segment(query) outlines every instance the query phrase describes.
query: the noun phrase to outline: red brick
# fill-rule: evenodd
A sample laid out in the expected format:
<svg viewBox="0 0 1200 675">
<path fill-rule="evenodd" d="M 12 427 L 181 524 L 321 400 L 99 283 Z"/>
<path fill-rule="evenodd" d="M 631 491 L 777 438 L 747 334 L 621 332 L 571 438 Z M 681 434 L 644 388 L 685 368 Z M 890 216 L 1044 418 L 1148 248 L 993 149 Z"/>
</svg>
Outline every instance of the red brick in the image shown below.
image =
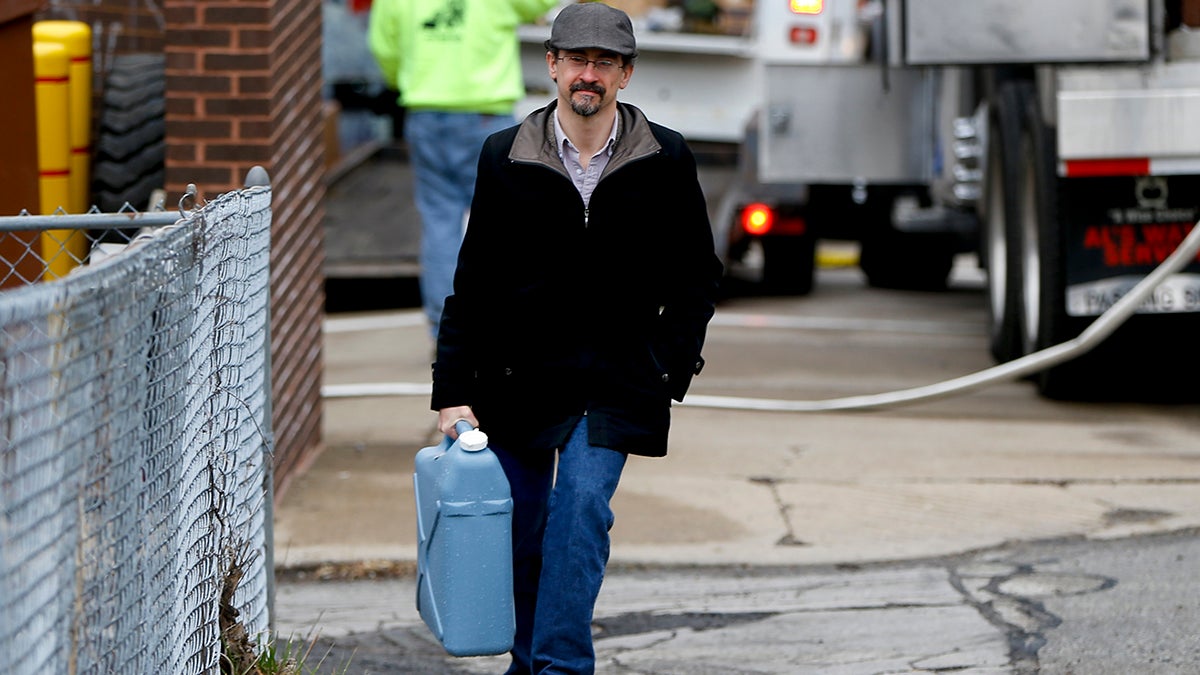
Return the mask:
<svg viewBox="0 0 1200 675">
<path fill-rule="evenodd" d="M 270 77 L 261 75 L 239 75 L 237 78 L 237 92 L 243 94 L 264 94 L 269 92 L 272 80 Z"/>
<path fill-rule="evenodd" d="M 233 47 L 232 32 L 227 30 L 204 28 L 201 29 L 172 31 L 172 46 L 176 48 L 183 47 Z"/>
<path fill-rule="evenodd" d="M 203 105 L 204 111 L 206 115 L 251 116 L 265 116 L 270 114 L 270 104 L 266 99 L 260 98 L 244 97 L 240 98 L 215 98 L 205 99 Z"/>
<path fill-rule="evenodd" d="M 271 154 L 269 146 L 264 143 L 241 143 L 237 144 L 207 144 L 204 152 L 206 161 L 229 162 L 262 162 L 268 160 Z"/>
<path fill-rule="evenodd" d="M 223 71 L 232 71 L 251 72 L 258 71 L 265 72 L 269 70 L 271 63 L 270 56 L 265 52 L 216 52 L 203 54 L 203 66 L 205 70 L 210 72 Z"/>
<path fill-rule="evenodd" d="M 261 6 L 233 5 L 209 5 L 204 8 L 204 24 L 209 25 L 237 25 L 242 26 L 257 25 L 268 26 L 271 18 L 271 10 L 264 2 Z"/>
<path fill-rule="evenodd" d="M 196 150 L 195 146 L 189 144 L 171 143 L 166 146 L 166 159 L 170 162 L 194 163 L 196 160 Z"/>
<path fill-rule="evenodd" d="M 168 78 L 167 87 L 169 91 L 181 93 L 212 94 L 234 94 L 232 86 L 233 79 L 227 75 L 192 75 L 170 74 Z"/>
<path fill-rule="evenodd" d="M 196 99 L 168 94 L 166 102 L 166 110 L 167 118 L 170 119 L 174 116 L 194 117 L 197 113 Z"/>
<path fill-rule="evenodd" d="M 236 46 L 240 48 L 251 49 L 256 49 L 271 47 L 274 32 L 268 29 L 240 29 L 236 31 Z"/>
<path fill-rule="evenodd" d="M 252 120 L 242 119 L 237 121 L 237 137 L 245 139 L 270 139 L 275 126 L 273 122 L 264 120 Z"/>
<path fill-rule="evenodd" d="M 1181 7 L 1181 18 L 1184 25 L 1194 28 L 1200 28 L 1200 0 L 1182 0 Z"/>
<path fill-rule="evenodd" d="M 164 17 L 167 24 L 173 27 L 188 26 L 198 24 L 198 12 L 196 7 L 190 3 L 186 5 L 178 5 L 168 6 L 164 8 Z"/>
<path fill-rule="evenodd" d="M 195 184 L 207 193 L 214 194 L 224 191 L 235 182 L 233 168 L 207 165 L 200 165 L 188 163 L 168 163 L 167 172 L 168 184 L 185 186 L 189 183 Z"/>
<path fill-rule="evenodd" d="M 185 120 L 169 119 L 167 122 L 166 133 L 169 138 L 206 139 L 228 139 L 233 137 L 232 131 L 234 123 L 228 120 Z"/>
<path fill-rule="evenodd" d="M 165 68 L 169 71 L 173 70 L 186 71 L 195 71 L 197 63 L 197 55 L 192 52 L 177 51 L 172 49 L 168 49 L 165 55 Z"/>
</svg>

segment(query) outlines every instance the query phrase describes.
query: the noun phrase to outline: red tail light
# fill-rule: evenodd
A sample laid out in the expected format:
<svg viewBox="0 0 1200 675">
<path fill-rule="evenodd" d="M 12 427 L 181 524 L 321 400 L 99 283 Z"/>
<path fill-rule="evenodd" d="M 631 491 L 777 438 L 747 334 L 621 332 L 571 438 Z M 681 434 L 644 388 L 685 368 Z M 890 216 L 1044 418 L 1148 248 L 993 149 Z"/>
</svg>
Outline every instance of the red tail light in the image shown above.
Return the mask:
<svg viewBox="0 0 1200 675">
<path fill-rule="evenodd" d="M 811 26 L 793 26 L 790 31 L 789 38 L 792 43 L 800 45 L 812 45 L 816 44 L 818 37 L 818 32 L 816 28 Z"/>
<path fill-rule="evenodd" d="M 746 233 L 757 236 L 764 235 L 772 229 L 775 221 L 775 211 L 769 206 L 762 203 L 754 203 L 744 207 L 741 217 L 741 226 Z"/>
</svg>

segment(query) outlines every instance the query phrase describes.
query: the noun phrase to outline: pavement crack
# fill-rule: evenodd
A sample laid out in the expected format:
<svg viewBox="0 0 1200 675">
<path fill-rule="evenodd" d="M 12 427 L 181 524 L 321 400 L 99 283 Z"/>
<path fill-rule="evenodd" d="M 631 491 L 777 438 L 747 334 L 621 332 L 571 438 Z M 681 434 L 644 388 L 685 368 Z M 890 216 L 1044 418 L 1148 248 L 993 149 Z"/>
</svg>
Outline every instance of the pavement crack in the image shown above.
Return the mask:
<svg viewBox="0 0 1200 675">
<path fill-rule="evenodd" d="M 666 614 L 653 612 L 632 612 L 594 619 L 593 623 L 596 639 L 601 639 L 666 631 L 675 632 L 683 628 L 699 632 L 724 628 L 733 625 L 757 622 L 776 616 L 779 612 L 731 612 L 727 613 L 695 612 L 671 613 Z"/>
<path fill-rule="evenodd" d="M 965 602 L 977 611 L 990 623 L 1004 631 L 1008 639 L 1010 663 L 1017 675 L 1031 675 L 1039 671 L 1038 651 L 1046 644 L 1045 631 L 1061 625 L 1062 620 L 1047 609 L 1044 604 L 1033 597 L 1081 594 L 1106 590 L 1116 585 L 1116 579 L 1093 575 L 1057 575 L 1040 572 L 1031 564 L 1003 565 L 986 572 L 967 570 L 951 567 L 948 571 L 951 586 L 963 597 Z"/>
<path fill-rule="evenodd" d="M 1034 636 L 1020 627 L 1005 620 L 992 601 L 978 599 L 967 590 L 955 572 L 951 570 L 951 584 L 963 597 L 967 605 L 972 607 L 986 620 L 1003 631 L 1008 638 L 1010 665 L 1016 675 L 1034 675 L 1039 672 L 1037 650 L 1046 642 L 1040 634 Z"/>
<path fill-rule="evenodd" d="M 752 484 L 763 485 L 769 490 L 785 529 L 785 534 L 776 542 L 776 546 L 786 546 L 791 547 L 808 546 L 809 544 L 797 537 L 790 517 L 791 507 L 784 502 L 777 487 L 782 481 L 776 478 L 767 476 L 752 476 L 748 479 Z"/>
<path fill-rule="evenodd" d="M 971 671 L 974 666 L 966 664 L 943 666 L 930 665 L 931 662 L 935 662 L 942 659 L 957 657 L 961 656 L 960 652 L 954 649 L 950 649 L 943 652 L 924 655 L 909 662 L 909 672 L 930 673 L 954 673 Z"/>
<path fill-rule="evenodd" d="M 1155 522 L 1177 515 L 1169 511 L 1123 508 L 1113 508 L 1102 515 L 1107 526 L 1122 524 L 1143 523 Z"/>
</svg>

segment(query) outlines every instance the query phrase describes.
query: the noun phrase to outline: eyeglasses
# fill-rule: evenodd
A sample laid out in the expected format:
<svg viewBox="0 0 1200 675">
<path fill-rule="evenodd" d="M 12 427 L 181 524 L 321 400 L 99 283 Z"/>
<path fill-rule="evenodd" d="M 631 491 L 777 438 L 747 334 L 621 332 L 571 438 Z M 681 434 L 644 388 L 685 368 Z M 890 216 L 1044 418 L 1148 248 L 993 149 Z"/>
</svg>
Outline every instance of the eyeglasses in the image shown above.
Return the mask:
<svg viewBox="0 0 1200 675">
<path fill-rule="evenodd" d="M 558 61 L 564 63 L 569 69 L 583 71 L 590 62 L 597 74 L 609 74 L 623 67 L 620 63 L 610 58 L 588 59 L 580 55 L 567 55 L 557 58 Z"/>
</svg>

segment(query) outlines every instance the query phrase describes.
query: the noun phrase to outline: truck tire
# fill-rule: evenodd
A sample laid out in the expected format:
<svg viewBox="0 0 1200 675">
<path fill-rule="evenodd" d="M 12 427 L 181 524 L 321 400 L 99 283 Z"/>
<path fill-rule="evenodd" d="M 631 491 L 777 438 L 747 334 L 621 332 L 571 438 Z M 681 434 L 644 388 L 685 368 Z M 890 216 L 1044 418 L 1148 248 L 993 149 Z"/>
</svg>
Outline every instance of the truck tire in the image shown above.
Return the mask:
<svg viewBox="0 0 1200 675">
<path fill-rule="evenodd" d="M 118 211 L 127 203 L 139 210 L 149 210 L 151 192 L 163 186 L 165 173 L 165 81 L 164 58 L 163 54 L 130 54 L 115 57 L 105 81 L 96 145 L 92 182 L 97 206 L 104 212 Z"/>
<path fill-rule="evenodd" d="M 1066 309 L 1066 280 L 1065 233 L 1059 219 L 1056 130 L 1042 122 L 1036 97 L 1030 96 L 1026 106 L 1022 144 L 1022 167 L 1023 189 L 1018 190 L 1021 211 L 1026 220 L 1023 227 L 1022 262 L 1023 291 L 1026 297 L 1022 304 L 1022 317 L 1027 351 L 1031 353 L 1075 338 L 1090 322 L 1090 318 L 1070 317 Z M 1032 378 L 1043 397 L 1064 400 L 1101 400 L 1113 396 L 1115 383 L 1106 375 L 1113 371 L 1100 363 L 1104 349 L 1102 344 L 1097 350 L 1036 373 Z"/>
<path fill-rule="evenodd" d="M 992 356 L 998 362 L 1005 362 L 1024 355 L 1027 343 L 1023 336 L 1022 307 L 1025 298 L 1021 259 L 1023 250 L 1021 201 L 1019 197 L 1022 129 L 1025 108 L 1032 97 L 1032 88 L 1028 82 L 1006 82 L 999 87 L 988 108 L 986 182 L 983 225 L 982 250 L 987 277 L 987 293 L 989 320 L 989 345 Z"/>
<path fill-rule="evenodd" d="M 807 295 L 812 291 L 814 283 L 815 265 L 815 238 L 808 236 L 798 237 L 766 237 L 761 242 L 763 253 L 762 286 L 767 293 L 781 295 Z"/>
</svg>

